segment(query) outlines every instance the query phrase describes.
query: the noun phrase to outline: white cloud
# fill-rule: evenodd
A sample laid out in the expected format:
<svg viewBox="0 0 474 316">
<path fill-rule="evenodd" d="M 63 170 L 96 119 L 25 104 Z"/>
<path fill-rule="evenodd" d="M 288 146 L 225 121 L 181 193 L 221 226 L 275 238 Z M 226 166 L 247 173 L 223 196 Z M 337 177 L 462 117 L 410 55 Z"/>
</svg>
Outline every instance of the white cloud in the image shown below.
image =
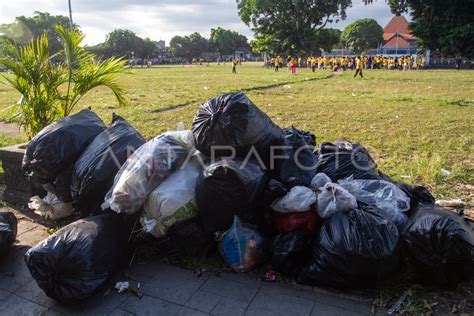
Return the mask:
<svg viewBox="0 0 474 316">
<path fill-rule="evenodd" d="M 154 40 L 164 39 L 168 42 L 175 35 L 182 35 L 198 32 L 208 37 L 210 29 L 219 26 L 232 29 L 246 35 L 251 38 L 252 32 L 240 19 L 237 13 L 236 0 L 202 0 L 198 1 L 188 0 L 111 0 L 107 1 L 93 0 L 72 0 L 74 22 L 80 25 L 86 36 L 85 43 L 90 44 L 96 44 L 105 40 L 106 34 L 117 28 L 123 28 L 132 30 L 142 37 L 149 37 Z M 53 14 L 68 15 L 67 0 L 12 0 L 0 2 L 0 23 L 11 23 L 19 15 L 32 16 L 35 11 L 49 12 Z M 354 4 L 347 12 L 347 19 L 328 26 L 341 28 L 359 18 L 375 18 L 383 27 L 392 16 L 388 6 L 384 0 L 379 0 L 370 5 L 366 6 L 359 0 L 353 0 Z"/>
</svg>

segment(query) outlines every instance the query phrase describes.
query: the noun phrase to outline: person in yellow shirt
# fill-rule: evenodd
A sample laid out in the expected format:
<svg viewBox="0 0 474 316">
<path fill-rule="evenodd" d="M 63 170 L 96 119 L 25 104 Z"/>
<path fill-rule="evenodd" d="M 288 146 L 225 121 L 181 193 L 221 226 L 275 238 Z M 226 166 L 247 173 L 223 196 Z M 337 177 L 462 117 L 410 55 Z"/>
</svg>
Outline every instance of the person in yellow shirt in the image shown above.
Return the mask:
<svg viewBox="0 0 474 316">
<path fill-rule="evenodd" d="M 275 59 L 275 63 L 274 68 L 275 72 L 278 72 L 280 67 L 281 61 L 281 57 L 279 56 L 278 55 Z"/>
<path fill-rule="evenodd" d="M 361 57 L 359 55 L 356 59 L 356 71 L 354 77 L 355 78 L 359 73 L 360 75 L 360 77 L 363 78 L 363 72 L 362 74 L 363 66 L 363 61 Z"/>
<path fill-rule="evenodd" d="M 237 60 L 234 58 L 232 58 L 232 74 L 237 74 L 236 69 L 237 64 Z"/>
</svg>

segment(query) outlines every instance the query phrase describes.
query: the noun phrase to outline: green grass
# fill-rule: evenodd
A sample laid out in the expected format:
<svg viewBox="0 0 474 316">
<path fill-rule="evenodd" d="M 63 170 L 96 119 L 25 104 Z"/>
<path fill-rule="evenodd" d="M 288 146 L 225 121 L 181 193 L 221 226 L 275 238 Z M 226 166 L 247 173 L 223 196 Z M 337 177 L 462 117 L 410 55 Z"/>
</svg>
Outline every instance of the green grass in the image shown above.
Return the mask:
<svg viewBox="0 0 474 316">
<path fill-rule="evenodd" d="M 285 69 L 277 73 L 258 64 L 248 63 L 238 68 L 238 75 L 231 75 L 230 65 L 156 67 L 148 69 L 135 69 L 121 78 L 128 89 L 130 104 L 123 108 L 118 107 L 112 95 L 107 90 L 97 89 L 81 102 L 82 107 L 91 106 L 108 123 L 112 112 L 122 115 L 132 123 L 145 137 L 150 138 L 168 130 L 175 129 L 179 122 L 184 122 L 188 129 L 200 103 L 217 94 L 244 89 L 249 97 L 278 124 L 283 127 L 292 125 L 314 132 L 318 138 L 318 142 L 347 139 L 364 144 L 371 152 L 383 171 L 396 179 L 428 186 L 438 198 L 463 198 L 472 204 L 472 189 L 466 184 L 473 184 L 474 153 L 474 71 L 411 71 L 407 72 L 378 70 L 365 71 L 365 79 L 354 79 L 351 72 L 347 72 L 338 77 L 322 80 L 312 80 L 328 77 L 329 71 L 318 71 L 314 74 L 305 68 L 292 77 Z M 3 83 L 0 83 L 0 105 L 3 110 L 17 101 L 18 95 Z M 161 109 L 184 104 L 188 105 L 172 111 L 160 113 Z M 442 177 L 439 172 L 443 168 L 455 173 L 452 177 Z M 276 84 L 283 85 L 276 88 L 257 90 Z M 6 137 L 2 142 L 6 144 L 14 139 Z"/>
</svg>

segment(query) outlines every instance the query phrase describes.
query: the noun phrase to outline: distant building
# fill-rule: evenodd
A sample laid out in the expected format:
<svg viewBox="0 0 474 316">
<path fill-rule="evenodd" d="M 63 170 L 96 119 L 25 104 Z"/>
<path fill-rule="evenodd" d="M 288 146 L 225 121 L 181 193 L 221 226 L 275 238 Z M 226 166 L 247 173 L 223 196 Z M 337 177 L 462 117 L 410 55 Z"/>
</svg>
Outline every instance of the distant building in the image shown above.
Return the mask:
<svg viewBox="0 0 474 316">
<path fill-rule="evenodd" d="M 251 61 L 255 59 L 255 55 L 254 57 L 252 51 L 246 48 L 239 48 L 237 49 L 236 49 L 233 55 L 228 57 L 232 58 L 233 57 L 243 60 Z"/>
<path fill-rule="evenodd" d="M 405 17 L 401 16 L 394 16 L 384 28 L 383 39 L 383 44 L 377 50 L 377 54 L 394 55 L 402 55 L 417 54 L 416 38 L 411 32 L 409 28 L 408 22 Z"/>
<path fill-rule="evenodd" d="M 163 40 L 159 40 L 161 41 L 155 41 L 155 44 L 157 48 L 161 50 L 165 49 L 166 45 L 165 46 L 165 41 Z"/>
</svg>

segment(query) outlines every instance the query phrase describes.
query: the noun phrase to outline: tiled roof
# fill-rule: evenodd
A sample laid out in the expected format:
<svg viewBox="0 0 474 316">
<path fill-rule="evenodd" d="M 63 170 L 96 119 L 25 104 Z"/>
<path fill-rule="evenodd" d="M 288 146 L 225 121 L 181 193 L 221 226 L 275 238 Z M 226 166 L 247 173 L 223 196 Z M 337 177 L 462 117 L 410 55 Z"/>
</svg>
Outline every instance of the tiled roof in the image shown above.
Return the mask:
<svg viewBox="0 0 474 316">
<path fill-rule="evenodd" d="M 384 47 L 382 48 L 396 48 L 394 47 L 403 48 L 409 48 L 412 46 L 402 37 L 400 37 L 395 36 L 382 46 Z"/>
</svg>

